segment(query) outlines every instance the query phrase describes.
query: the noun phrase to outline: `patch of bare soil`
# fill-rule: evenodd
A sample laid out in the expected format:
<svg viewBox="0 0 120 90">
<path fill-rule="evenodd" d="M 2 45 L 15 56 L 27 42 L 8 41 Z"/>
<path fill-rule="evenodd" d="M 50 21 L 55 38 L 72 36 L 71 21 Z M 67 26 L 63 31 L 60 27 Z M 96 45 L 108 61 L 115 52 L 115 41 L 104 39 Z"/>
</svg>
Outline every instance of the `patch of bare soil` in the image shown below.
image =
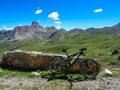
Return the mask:
<svg viewBox="0 0 120 90">
<path fill-rule="evenodd" d="M 0 90 L 70 90 L 70 86 L 69 88 L 70 85 L 68 81 L 66 80 L 62 80 L 58 79 L 50 81 L 49 80 L 48 82 L 46 78 L 43 78 L 39 77 L 41 76 L 32 78 L 21 76 L 17 76 L 13 77 L 9 76 L 2 76 L 4 77 L 0 77 Z M 98 78 L 95 80 L 93 80 L 73 82 L 73 86 L 71 90 L 120 90 L 120 78 Z"/>
</svg>

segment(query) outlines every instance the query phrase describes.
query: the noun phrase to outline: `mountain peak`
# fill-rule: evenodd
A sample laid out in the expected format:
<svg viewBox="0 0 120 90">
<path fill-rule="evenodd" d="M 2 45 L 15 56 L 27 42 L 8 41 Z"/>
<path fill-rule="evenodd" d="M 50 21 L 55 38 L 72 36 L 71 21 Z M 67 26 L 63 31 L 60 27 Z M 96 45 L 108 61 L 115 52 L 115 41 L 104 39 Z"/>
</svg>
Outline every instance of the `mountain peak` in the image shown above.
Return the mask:
<svg viewBox="0 0 120 90">
<path fill-rule="evenodd" d="M 48 26 L 44 29 L 47 30 L 48 30 L 51 31 L 49 30 L 57 31 L 57 28 L 53 26 Z"/>
<path fill-rule="evenodd" d="M 37 21 L 33 21 L 32 24 L 32 26 L 39 26 L 39 23 Z"/>
<path fill-rule="evenodd" d="M 120 23 L 117 24 L 111 27 L 97 28 L 89 28 L 85 30 L 84 30 L 77 28 L 71 29 L 70 31 L 66 31 L 63 29 L 57 30 L 59 29 L 57 29 L 53 26 L 48 26 L 45 28 L 44 28 L 40 25 L 39 24 L 37 21 L 33 21 L 31 25 L 32 26 L 19 26 L 15 27 L 12 31 L 1 31 L 0 34 L 1 34 L 3 38 L 1 38 L 1 40 L 5 39 L 3 40 L 16 41 L 21 41 L 27 39 L 37 38 L 41 40 L 45 40 L 47 39 L 52 40 L 61 41 L 65 40 L 65 37 L 64 32 L 65 34 L 68 33 L 67 35 L 71 35 L 66 38 L 71 37 L 73 37 L 71 38 L 75 37 L 81 33 L 82 34 L 92 35 L 105 34 L 116 34 L 120 33 Z M 4 36 L 6 37 L 3 37 Z"/>
<path fill-rule="evenodd" d="M 42 31 L 44 28 L 40 25 L 39 24 L 37 21 L 33 21 L 31 27 L 30 25 L 30 30 L 38 30 Z"/>
</svg>

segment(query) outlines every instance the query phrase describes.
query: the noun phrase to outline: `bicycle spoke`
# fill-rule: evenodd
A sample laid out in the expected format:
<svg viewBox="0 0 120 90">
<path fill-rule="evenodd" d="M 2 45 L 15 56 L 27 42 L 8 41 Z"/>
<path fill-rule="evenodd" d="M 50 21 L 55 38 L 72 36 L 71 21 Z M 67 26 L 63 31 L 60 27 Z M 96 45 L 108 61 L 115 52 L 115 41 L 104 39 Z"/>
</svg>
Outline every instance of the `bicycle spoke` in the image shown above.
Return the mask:
<svg viewBox="0 0 120 90">
<path fill-rule="evenodd" d="M 60 73 L 64 73 L 66 67 L 66 63 L 63 57 L 59 56 L 54 56 L 56 57 L 52 57 L 49 61 L 49 71 L 52 73 L 57 73 L 55 74 Z"/>
<path fill-rule="evenodd" d="M 80 70 L 83 75 L 84 76 L 88 78 L 92 78 L 96 77 L 99 72 L 99 68 L 98 64 L 95 60 L 91 59 L 86 59 L 88 60 L 83 60 L 80 64 Z"/>
</svg>

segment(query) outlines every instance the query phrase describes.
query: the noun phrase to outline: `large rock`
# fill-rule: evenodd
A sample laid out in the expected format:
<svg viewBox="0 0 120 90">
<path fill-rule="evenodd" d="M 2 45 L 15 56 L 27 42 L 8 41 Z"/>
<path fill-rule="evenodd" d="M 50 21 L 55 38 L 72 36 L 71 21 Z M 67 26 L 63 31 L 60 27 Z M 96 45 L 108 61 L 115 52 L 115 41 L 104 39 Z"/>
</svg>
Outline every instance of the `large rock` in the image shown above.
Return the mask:
<svg viewBox="0 0 120 90">
<path fill-rule="evenodd" d="M 30 52 L 26 52 L 19 50 L 15 51 L 8 51 L 4 53 L 6 54 L 4 54 L 1 62 L 2 64 L 2 66 L 7 67 L 12 67 L 20 69 L 29 69 L 27 70 L 31 69 L 29 70 L 34 69 L 41 69 L 45 70 L 47 69 L 48 61 L 52 56 L 57 56 L 57 54 L 50 54 L 39 52 L 32 52 L 34 51 Z"/>
<path fill-rule="evenodd" d="M 53 54 L 44 53 L 40 52 L 26 52 L 22 51 L 18 50 L 20 51 L 16 50 L 18 51 L 9 51 L 5 52 L 5 54 L 3 56 L 1 63 L 2 63 L 1 65 L 5 67 L 10 67 L 11 69 L 11 67 L 24 70 L 24 69 L 29 70 L 33 70 L 38 69 L 47 70 L 48 68 L 48 61 L 51 57 L 56 56 L 61 56 L 65 57 L 65 55 Z M 76 62 L 74 66 L 70 68 L 70 71 L 76 73 L 77 71 L 78 73 L 80 69 L 79 66 L 79 62 L 83 59 L 81 59 L 77 62 Z M 99 63 L 99 67 L 101 67 L 100 65 Z M 93 67 L 94 69 L 94 66 Z"/>
</svg>

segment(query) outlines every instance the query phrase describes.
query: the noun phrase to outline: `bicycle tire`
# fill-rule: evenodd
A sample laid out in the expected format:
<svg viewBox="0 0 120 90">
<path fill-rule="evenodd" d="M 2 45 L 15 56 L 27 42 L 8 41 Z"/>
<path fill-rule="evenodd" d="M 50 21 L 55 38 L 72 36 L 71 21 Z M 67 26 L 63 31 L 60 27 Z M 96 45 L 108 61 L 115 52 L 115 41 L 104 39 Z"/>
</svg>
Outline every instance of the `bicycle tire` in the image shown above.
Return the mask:
<svg viewBox="0 0 120 90">
<path fill-rule="evenodd" d="M 66 68 L 66 64 L 65 59 L 61 56 L 55 56 L 51 58 L 50 59 L 48 63 L 48 68 L 51 74 L 56 74 L 65 73 Z"/>
<path fill-rule="evenodd" d="M 80 73 L 86 78 L 95 78 L 99 72 L 99 67 L 98 62 L 92 59 L 84 59 L 86 60 L 82 60 L 80 63 Z M 86 63 L 87 61 L 87 65 Z M 89 66 L 88 67 L 88 65 L 89 65 Z"/>
</svg>

